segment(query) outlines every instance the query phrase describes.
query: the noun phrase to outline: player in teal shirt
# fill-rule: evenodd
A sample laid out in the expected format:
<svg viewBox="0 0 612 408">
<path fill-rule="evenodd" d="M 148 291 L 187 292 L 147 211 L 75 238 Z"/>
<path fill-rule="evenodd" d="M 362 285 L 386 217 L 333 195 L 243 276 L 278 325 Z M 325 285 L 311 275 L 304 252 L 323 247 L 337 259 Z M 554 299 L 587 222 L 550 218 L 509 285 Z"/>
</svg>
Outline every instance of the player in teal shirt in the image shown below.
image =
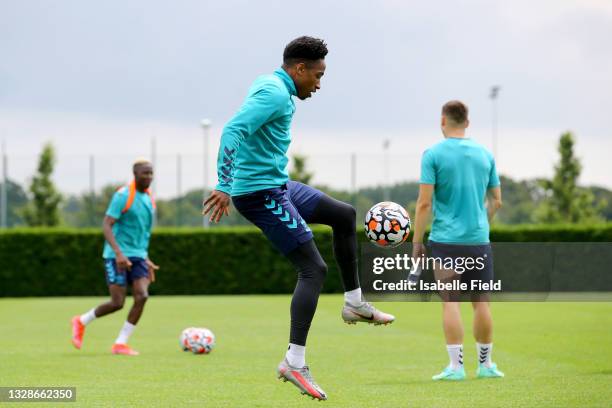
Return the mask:
<svg viewBox="0 0 612 408">
<path fill-rule="evenodd" d="M 492 319 L 486 291 L 471 291 L 472 282 L 480 283 L 493 281 L 493 255 L 489 241 L 489 224 L 496 212 L 501 206 L 501 188 L 493 156 L 480 145 L 466 136 L 466 129 L 469 125 L 467 106 L 459 101 L 449 101 L 442 109 L 441 127 L 445 139 L 423 153 L 419 195 L 417 202 L 413 243 L 413 260 L 425 256 L 423 240 L 433 203 L 433 222 L 429 239 L 428 257 L 442 261 L 434 264 L 434 278 L 438 281 L 448 285 L 458 280 L 468 288 L 474 311 L 474 336 L 477 342 L 478 362 L 477 376 L 481 378 L 503 377 L 504 375 L 491 360 L 492 346 Z M 443 302 L 443 324 L 450 363 L 442 372 L 434 376 L 433 380 L 462 380 L 466 377 L 463 365 L 463 329 L 459 304 L 461 297 L 460 291 L 447 291 L 439 291 Z"/>
<path fill-rule="evenodd" d="M 326 68 L 324 59 L 327 54 L 327 46 L 322 40 L 310 37 L 299 37 L 288 44 L 283 53 L 283 65 L 273 73 L 258 77 L 249 90 L 245 101 L 223 130 L 218 157 L 218 185 L 204 203 L 204 214 L 211 213 L 210 219 L 218 222 L 223 215 L 229 213 L 230 197 L 236 209 L 247 219 L 261 229 L 267 238 L 295 267 L 298 277 L 290 308 L 290 322 L 289 345 L 285 353 L 285 359 L 278 365 L 277 375 L 299 388 L 301 392 L 319 400 L 327 399 L 326 393 L 314 381 L 305 360 L 306 340 L 328 268 L 317 249 L 309 224 L 314 223 L 332 226 L 334 252 L 340 271 L 345 292 L 345 303 L 340 315 L 345 322 L 352 324 L 363 322 L 378 324 L 388 324 L 394 321 L 394 316 L 380 311 L 362 299 L 358 276 L 358 265 L 355 210 L 350 204 L 339 201 L 310 186 L 289 179 L 286 167 L 288 162 L 287 153 L 291 140 L 290 126 L 295 109 L 293 97 L 305 100 L 318 90 Z M 248 282 L 249 265 L 245 265 L 245 282 Z M 241 248 L 236 248 L 238 255 Z"/>
<path fill-rule="evenodd" d="M 106 278 L 111 297 L 110 301 L 102 304 L 79 316 L 72 318 L 72 343 L 77 349 L 81 349 L 85 326 L 96 318 L 112 313 L 122 308 L 126 295 L 127 284 L 131 285 L 134 302 L 122 329 L 111 350 L 113 354 L 138 355 L 137 351 L 128 346 L 127 342 L 142 314 L 148 295 L 148 286 L 154 279 L 154 271 L 159 268 L 148 257 L 148 249 L 155 208 L 155 203 L 149 188 L 153 178 L 153 168 L 150 162 L 145 160 L 138 160 L 133 166 L 134 180 L 127 186 L 122 187 L 113 195 L 104 219 L 103 226 L 105 241 L 103 254 Z"/>
<path fill-rule="evenodd" d="M 272 74 L 259 77 L 250 88 L 244 104 L 226 126 L 224 130 L 219 151 L 218 164 L 219 179 L 216 190 L 235 196 L 277 187 L 286 183 L 288 179 L 286 168 L 288 160 L 286 155 L 290 142 L 290 128 L 295 106 L 292 96 L 298 96 L 294 82 L 284 69 L 279 68 Z"/>
<path fill-rule="evenodd" d="M 472 139 L 465 138 L 448 137 L 424 152 L 422 159 L 420 183 L 434 185 L 433 220 L 429 240 L 442 243 L 471 244 L 483 244 L 489 242 L 489 225 L 485 199 L 487 190 L 500 186 L 500 182 L 492 154 Z"/>
<path fill-rule="evenodd" d="M 124 211 L 130 197 L 130 186 L 124 186 L 117 191 L 113 196 L 106 212 L 106 216 L 117 221 L 112 224 L 112 233 L 122 253 L 125 257 L 136 257 L 144 259 L 148 258 L 148 249 L 153 221 L 153 216 L 154 210 L 151 195 L 145 191 L 142 192 L 135 189 L 129 211 Z M 116 254 L 108 240 L 106 240 L 104 245 L 103 254 L 103 259 L 116 259 Z"/>
</svg>

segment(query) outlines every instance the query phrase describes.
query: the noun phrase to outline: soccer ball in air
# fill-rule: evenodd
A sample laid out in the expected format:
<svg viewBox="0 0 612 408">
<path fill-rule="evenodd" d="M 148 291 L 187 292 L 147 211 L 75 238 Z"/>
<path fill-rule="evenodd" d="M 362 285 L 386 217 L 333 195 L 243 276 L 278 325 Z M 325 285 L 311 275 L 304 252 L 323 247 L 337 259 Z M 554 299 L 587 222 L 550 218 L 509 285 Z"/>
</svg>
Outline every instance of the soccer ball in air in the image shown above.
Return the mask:
<svg viewBox="0 0 612 408">
<path fill-rule="evenodd" d="M 179 339 L 181 347 L 183 351 L 190 351 L 196 354 L 207 354 L 211 352 L 215 345 L 215 336 L 210 329 L 190 327 L 182 331 Z"/>
<path fill-rule="evenodd" d="M 406 210 L 398 204 L 393 202 L 381 202 L 376 204 L 366 213 L 364 225 L 366 235 L 371 242 L 379 247 L 390 248 L 396 247 L 402 244 L 408 238 L 411 224 L 409 216 Z"/>
</svg>

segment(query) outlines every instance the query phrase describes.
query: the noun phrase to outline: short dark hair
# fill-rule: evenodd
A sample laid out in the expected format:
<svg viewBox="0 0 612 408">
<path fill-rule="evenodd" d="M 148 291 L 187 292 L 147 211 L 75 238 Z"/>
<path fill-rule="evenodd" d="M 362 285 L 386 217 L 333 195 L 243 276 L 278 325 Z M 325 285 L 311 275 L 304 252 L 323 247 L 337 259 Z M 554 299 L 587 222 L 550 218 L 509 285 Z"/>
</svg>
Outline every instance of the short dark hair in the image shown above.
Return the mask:
<svg viewBox="0 0 612 408">
<path fill-rule="evenodd" d="M 328 52 L 326 43 L 321 39 L 306 36 L 302 36 L 293 40 L 285 47 L 283 55 L 283 63 L 286 65 L 290 65 L 301 62 L 313 62 L 322 59 L 324 59 Z"/>
<path fill-rule="evenodd" d="M 133 163 L 133 167 L 132 168 L 133 172 L 137 172 L 135 171 L 140 167 L 144 165 L 147 165 L 152 166 L 152 163 L 148 160 L 144 158 L 139 158 Z"/>
<path fill-rule="evenodd" d="M 465 123 L 468 119 L 468 107 L 462 102 L 458 100 L 453 100 L 448 102 L 443 106 L 442 110 L 442 114 L 446 117 L 452 122 L 457 125 L 461 125 Z"/>
</svg>

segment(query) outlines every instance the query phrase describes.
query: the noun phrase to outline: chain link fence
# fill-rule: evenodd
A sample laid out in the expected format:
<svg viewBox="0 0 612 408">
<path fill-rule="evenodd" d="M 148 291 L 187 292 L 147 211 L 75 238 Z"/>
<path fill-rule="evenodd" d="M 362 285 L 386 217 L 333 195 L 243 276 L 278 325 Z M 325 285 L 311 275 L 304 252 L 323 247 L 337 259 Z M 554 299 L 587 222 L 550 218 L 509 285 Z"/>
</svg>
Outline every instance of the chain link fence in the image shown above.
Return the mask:
<svg viewBox="0 0 612 408">
<path fill-rule="evenodd" d="M 153 161 L 156 177 L 152 186 L 158 204 L 157 224 L 167 226 L 188 226 L 205 225 L 204 220 L 200 213 L 204 187 L 210 190 L 216 182 L 216 152 L 211 152 L 206 162 L 202 153 L 168 154 L 155 152 L 154 142 L 149 150 L 139 154 L 57 155 L 52 180 L 63 196 L 61 207 L 63 225 L 78 227 L 98 226 L 112 192 L 118 187 L 130 181 L 132 164 L 137 157 L 146 157 Z M 341 198 L 349 201 L 359 188 L 381 186 L 379 201 L 390 198 L 390 186 L 400 182 L 417 180 L 420 154 L 392 154 L 381 148 L 379 153 L 324 153 L 313 155 L 299 155 L 306 158 L 305 174 L 311 174 L 309 184 L 337 192 Z M 13 227 L 25 225 L 21 214 L 30 197 L 29 186 L 36 171 L 39 159 L 37 155 L 12 155 L 5 152 L 1 155 L 0 204 L 0 227 Z M 225 224 L 242 224 L 240 217 L 230 217 Z M 294 170 L 292 158 L 287 169 Z"/>
</svg>

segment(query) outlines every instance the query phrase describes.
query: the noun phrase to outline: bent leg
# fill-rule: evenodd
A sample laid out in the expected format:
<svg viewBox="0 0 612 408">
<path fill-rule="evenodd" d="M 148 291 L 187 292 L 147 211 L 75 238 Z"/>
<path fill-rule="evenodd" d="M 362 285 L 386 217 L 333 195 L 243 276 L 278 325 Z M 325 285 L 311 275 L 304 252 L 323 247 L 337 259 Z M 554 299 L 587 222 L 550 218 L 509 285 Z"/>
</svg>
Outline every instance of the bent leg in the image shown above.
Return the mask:
<svg viewBox="0 0 612 408">
<path fill-rule="evenodd" d="M 321 256 L 313 240 L 311 240 L 303 244 L 287 255 L 287 257 L 293 264 L 298 274 L 297 283 L 292 298 L 290 310 L 291 318 L 290 339 L 290 343 L 302 346 L 305 346 L 309 329 L 315 313 L 319 297 L 327 271 L 327 266 Z"/>
<path fill-rule="evenodd" d="M 96 317 L 101 317 L 115 312 L 122 309 L 123 307 L 126 295 L 126 287 L 115 284 L 109 284 L 109 290 L 111 297 L 110 301 L 103 303 L 96 307 L 94 312 Z"/>
<path fill-rule="evenodd" d="M 335 199 L 323 194 L 311 214 L 305 220 L 309 223 L 314 223 L 327 225 L 332 227 L 333 233 L 333 247 L 336 260 L 341 273 L 345 293 L 359 288 L 357 244 L 356 227 L 356 209 L 351 205 Z"/>
<path fill-rule="evenodd" d="M 146 302 L 148 298 L 148 287 L 150 283 L 149 278 L 141 278 L 134 281 L 132 285 L 132 294 L 134 302 L 130 311 L 128 315 L 127 321 L 135 326 L 137 324 L 143 312 Z"/>
</svg>

